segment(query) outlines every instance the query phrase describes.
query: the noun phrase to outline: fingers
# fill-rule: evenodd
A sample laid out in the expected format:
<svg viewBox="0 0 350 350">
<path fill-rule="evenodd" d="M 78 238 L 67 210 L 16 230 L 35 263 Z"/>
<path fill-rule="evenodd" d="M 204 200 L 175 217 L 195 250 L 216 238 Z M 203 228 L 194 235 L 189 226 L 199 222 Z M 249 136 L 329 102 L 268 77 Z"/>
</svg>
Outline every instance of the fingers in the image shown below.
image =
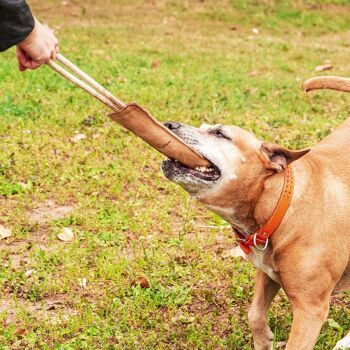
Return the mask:
<svg viewBox="0 0 350 350">
<path fill-rule="evenodd" d="M 56 39 L 55 47 L 54 48 L 51 54 L 50 58 L 54 60 L 56 59 L 57 55 L 59 52 L 58 40 Z"/>
<path fill-rule="evenodd" d="M 47 63 L 50 59 L 56 59 L 58 52 L 58 41 L 53 35 L 53 38 L 49 41 L 51 42 L 47 42 L 46 47 L 42 50 L 42 54 L 40 57 L 36 58 L 33 57 L 32 60 L 36 63 L 40 65 Z"/>
<path fill-rule="evenodd" d="M 26 52 L 19 47 L 16 47 L 16 54 L 20 71 L 24 71 L 27 69 L 35 69 L 39 67 L 43 63 L 39 62 L 38 62 L 29 57 Z"/>
<path fill-rule="evenodd" d="M 50 59 L 56 59 L 56 58 L 58 51 L 58 40 L 55 36 L 53 30 L 52 30 L 46 25 L 42 26 L 45 28 L 47 36 L 46 49 L 46 55 L 43 56 L 41 60 L 36 60 L 36 61 L 41 63 L 45 63 Z"/>
<path fill-rule="evenodd" d="M 33 70 L 41 66 L 42 64 L 43 63 L 38 63 L 30 59 L 29 58 L 26 68 L 30 68 L 29 69 Z"/>
<path fill-rule="evenodd" d="M 50 49 L 45 50 L 40 58 L 35 58 L 35 59 L 29 56 L 24 50 L 19 47 L 17 47 L 16 54 L 19 66 L 19 71 L 23 71 L 27 69 L 35 69 L 46 63 L 50 59 L 56 59 L 58 52 L 58 46 L 57 44 Z"/>
<path fill-rule="evenodd" d="M 51 54 L 51 58 L 54 59 L 56 59 L 56 57 L 59 52 L 58 39 L 54 36 L 53 31 L 52 33 L 54 37 L 54 49 Z"/>
<path fill-rule="evenodd" d="M 16 55 L 18 62 L 19 70 L 21 71 L 25 71 L 26 69 L 25 64 L 27 60 L 26 54 L 25 53 L 21 48 L 17 46 L 16 49 Z"/>
<path fill-rule="evenodd" d="M 18 63 L 18 67 L 21 72 L 25 71 L 27 68 L 19 62 Z"/>
<path fill-rule="evenodd" d="M 57 55 L 59 51 L 58 46 L 58 40 L 55 36 L 52 30 L 47 26 L 42 24 L 36 20 L 34 29 L 30 35 L 22 42 L 18 46 L 17 57 L 19 64 L 19 70 L 31 69 L 35 69 L 46 63 L 50 59 L 56 59 Z"/>
</svg>

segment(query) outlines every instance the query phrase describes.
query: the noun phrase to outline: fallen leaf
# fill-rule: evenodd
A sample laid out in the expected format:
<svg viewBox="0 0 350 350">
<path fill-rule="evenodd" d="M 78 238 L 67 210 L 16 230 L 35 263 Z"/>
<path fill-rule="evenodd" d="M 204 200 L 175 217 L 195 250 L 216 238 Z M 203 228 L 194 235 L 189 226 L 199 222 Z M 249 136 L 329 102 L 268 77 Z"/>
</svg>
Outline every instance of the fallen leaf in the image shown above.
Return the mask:
<svg viewBox="0 0 350 350">
<path fill-rule="evenodd" d="M 73 232 L 70 228 L 64 227 L 58 235 L 57 237 L 62 241 L 66 241 L 65 242 L 71 241 L 75 239 L 75 236 Z"/>
<path fill-rule="evenodd" d="M 55 305 L 51 305 L 45 310 L 50 311 L 57 309 L 56 308 L 56 306 Z"/>
<path fill-rule="evenodd" d="M 160 60 L 156 60 L 154 61 L 153 61 L 151 65 L 152 69 L 156 69 L 160 64 Z"/>
<path fill-rule="evenodd" d="M 158 312 L 162 314 L 166 314 L 168 311 L 169 310 L 167 306 L 162 306 L 162 308 L 161 306 L 159 310 L 158 308 Z"/>
<path fill-rule="evenodd" d="M 74 143 L 76 143 L 86 138 L 86 135 L 84 134 L 79 133 L 74 136 L 70 138 L 70 141 Z"/>
<path fill-rule="evenodd" d="M 179 316 L 178 320 L 183 324 L 189 324 L 194 322 L 195 321 L 195 317 L 193 316 L 188 316 L 183 315 Z"/>
<path fill-rule="evenodd" d="M 97 55 L 102 55 L 106 52 L 103 50 L 97 49 L 95 50 L 91 50 L 92 54 Z"/>
<path fill-rule="evenodd" d="M 255 70 L 254 70 L 249 73 L 248 74 L 249 77 L 254 77 L 260 75 L 259 71 Z"/>
<path fill-rule="evenodd" d="M 22 182 L 18 182 L 18 183 L 24 190 L 28 190 L 31 186 L 32 185 L 28 182 L 26 183 Z"/>
<path fill-rule="evenodd" d="M 136 280 L 135 280 L 130 284 L 133 286 L 139 285 L 141 288 L 146 289 L 150 288 L 150 285 L 148 281 L 143 277 L 137 277 Z"/>
<path fill-rule="evenodd" d="M 12 236 L 12 231 L 4 226 L 0 224 L 0 240 L 3 239 L 8 238 Z"/>
<path fill-rule="evenodd" d="M 28 335 L 28 330 L 22 327 L 20 327 L 16 329 L 15 333 L 18 335 L 25 336 L 27 333 Z"/>
<path fill-rule="evenodd" d="M 117 81 L 121 83 L 124 83 L 128 80 L 124 77 L 121 77 L 121 76 L 117 78 Z"/>
<path fill-rule="evenodd" d="M 334 319 L 330 318 L 326 320 L 328 321 L 327 322 L 328 324 L 331 328 L 341 330 L 342 328 Z"/>
<path fill-rule="evenodd" d="M 247 256 L 239 246 L 235 246 L 237 247 L 227 250 L 225 250 L 221 255 L 222 258 L 227 259 L 225 258 L 235 257 L 239 257 L 244 259 L 245 260 Z"/>
<path fill-rule="evenodd" d="M 253 88 L 249 88 L 243 92 L 248 95 L 252 95 L 257 94 L 255 93 L 259 90 L 257 88 L 251 87 Z"/>
<path fill-rule="evenodd" d="M 79 278 L 78 281 L 79 286 L 83 289 L 86 289 L 87 283 L 87 279 L 85 278 Z"/>
<path fill-rule="evenodd" d="M 327 70 L 329 70 L 333 69 L 333 65 L 330 63 L 324 63 L 326 64 L 318 65 L 315 69 L 315 71 L 319 72 Z"/>
<path fill-rule="evenodd" d="M 25 272 L 25 277 L 29 277 L 35 273 L 36 273 L 36 270 L 32 269 L 30 269 Z"/>
</svg>

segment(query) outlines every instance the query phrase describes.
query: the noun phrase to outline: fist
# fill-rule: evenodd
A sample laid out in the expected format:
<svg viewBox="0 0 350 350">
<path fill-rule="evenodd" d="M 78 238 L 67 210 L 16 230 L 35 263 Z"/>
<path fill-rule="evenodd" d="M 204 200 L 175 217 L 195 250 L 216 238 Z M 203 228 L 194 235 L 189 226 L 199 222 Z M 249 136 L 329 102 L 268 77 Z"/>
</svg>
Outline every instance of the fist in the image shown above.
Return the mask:
<svg viewBox="0 0 350 350">
<path fill-rule="evenodd" d="M 55 59 L 58 52 L 58 40 L 55 36 L 52 30 L 47 26 L 42 24 L 35 19 L 35 25 L 33 30 L 27 37 L 27 38 L 17 45 L 16 49 L 16 53 L 20 71 L 23 71 L 27 69 L 35 69 L 39 67 L 50 59 Z"/>
</svg>

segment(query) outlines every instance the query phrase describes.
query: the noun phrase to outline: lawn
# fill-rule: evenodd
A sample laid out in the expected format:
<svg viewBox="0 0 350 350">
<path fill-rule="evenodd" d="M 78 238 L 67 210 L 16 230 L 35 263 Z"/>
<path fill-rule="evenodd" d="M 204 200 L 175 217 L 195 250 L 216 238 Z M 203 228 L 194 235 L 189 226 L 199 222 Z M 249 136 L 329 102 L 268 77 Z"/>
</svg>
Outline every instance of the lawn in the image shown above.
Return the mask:
<svg viewBox="0 0 350 350">
<path fill-rule="evenodd" d="M 234 258 L 224 258 L 223 253 L 236 245 L 233 235 L 225 222 L 196 203 L 180 188 L 166 180 L 160 171 L 161 155 L 106 117 L 107 109 L 46 67 L 30 72 L 18 73 L 13 49 L 1 54 L 0 69 L 0 224 L 11 231 L 11 236 L 0 241 L 0 349 L 209 349 L 253 349 L 252 340 L 247 321 L 247 312 L 253 292 L 254 269 L 250 263 Z M 37 17 L 54 28 L 60 40 L 60 51 L 125 102 L 137 101 L 161 121 L 174 120 L 198 126 L 202 123 L 236 124 L 267 140 L 295 149 L 311 145 L 329 133 L 346 118 L 349 112 L 350 96 L 333 92 L 303 93 L 301 81 L 316 74 L 315 67 L 331 60 L 334 69 L 320 74 L 350 76 L 350 0 L 316 1 L 171 0 L 45 1 L 34 0 L 29 2 Z M 331 349 L 350 327 L 350 293 L 333 296 L 329 318 L 322 330 L 316 349 Z M 288 300 L 281 291 L 274 301 L 268 317 L 277 343 L 287 340 L 292 318 Z M 76 235 L 72 241 L 63 242 L 57 237 L 65 226 Z"/>
</svg>

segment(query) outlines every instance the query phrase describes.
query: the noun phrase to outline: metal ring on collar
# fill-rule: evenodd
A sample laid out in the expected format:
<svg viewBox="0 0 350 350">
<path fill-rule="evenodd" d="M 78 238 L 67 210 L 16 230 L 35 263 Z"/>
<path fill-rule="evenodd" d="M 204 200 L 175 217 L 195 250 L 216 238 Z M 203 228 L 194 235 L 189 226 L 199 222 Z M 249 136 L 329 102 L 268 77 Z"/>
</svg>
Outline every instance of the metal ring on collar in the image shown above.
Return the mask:
<svg viewBox="0 0 350 350">
<path fill-rule="evenodd" d="M 268 237 L 267 240 L 266 239 L 264 247 L 260 248 L 258 245 L 257 240 L 256 242 L 257 238 L 257 233 L 258 235 L 257 231 L 254 235 L 253 239 L 254 247 L 259 250 L 262 251 L 263 251 L 267 248 L 269 241 Z"/>
</svg>

